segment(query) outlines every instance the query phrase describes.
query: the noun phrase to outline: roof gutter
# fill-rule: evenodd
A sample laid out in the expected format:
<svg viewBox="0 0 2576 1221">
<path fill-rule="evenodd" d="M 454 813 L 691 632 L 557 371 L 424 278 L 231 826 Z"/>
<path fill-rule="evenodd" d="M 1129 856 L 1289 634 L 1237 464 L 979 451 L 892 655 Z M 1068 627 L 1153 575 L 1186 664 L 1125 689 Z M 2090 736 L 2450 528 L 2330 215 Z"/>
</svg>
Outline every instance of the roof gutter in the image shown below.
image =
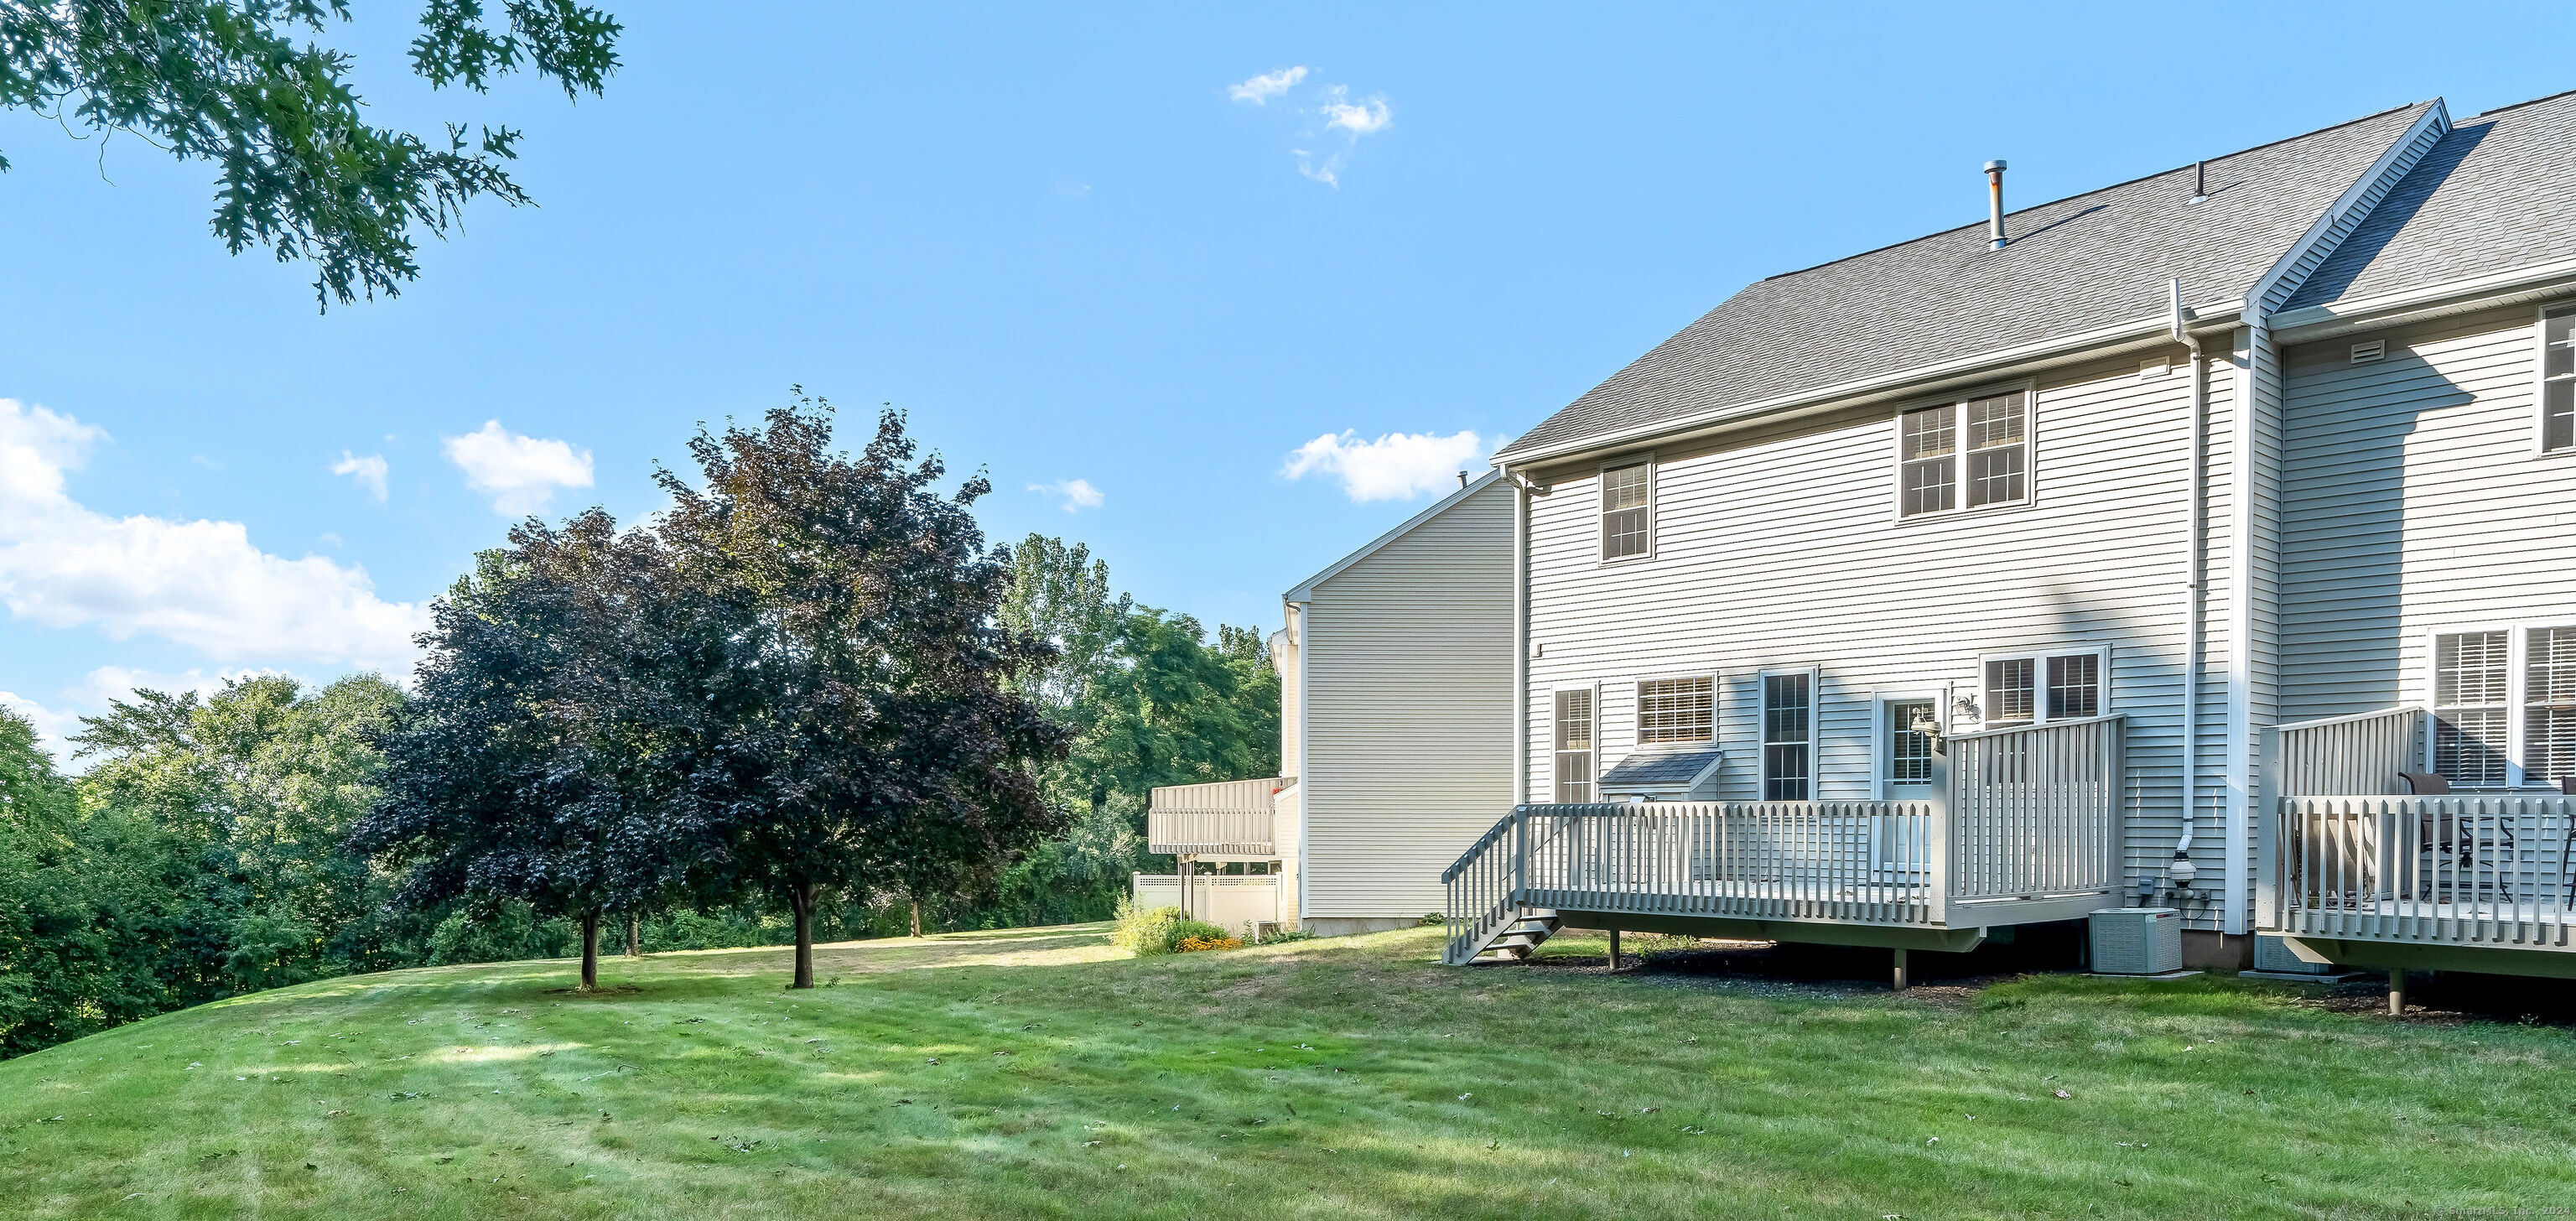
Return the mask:
<svg viewBox="0 0 2576 1221">
<path fill-rule="evenodd" d="M 1519 467 L 1632 447 L 1641 443 L 1693 436 L 1802 409 L 1831 409 L 1928 392 L 1946 385 L 2004 376 L 2165 342 L 2170 328 L 2168 312 L 2162 312 L 2088 331 L 1774 397 L 1562 443 L 1502 451 L 1493 457 L 1495 466 Z M 2243 311 L 2239 300 L 2193 312 L 2196 322 L 2233 322 Z"/>
<path fill-rule="evenodd" d="M 2270 319 L 2272 333 L 2279 343 L 2304 343 L 2364 329 L 2419 321 L 2544 300 L 2576 287 L 2576 258 L 2566 258 L 2500 272 L 2376 295 L 2283 311 Z"/>
</svg>

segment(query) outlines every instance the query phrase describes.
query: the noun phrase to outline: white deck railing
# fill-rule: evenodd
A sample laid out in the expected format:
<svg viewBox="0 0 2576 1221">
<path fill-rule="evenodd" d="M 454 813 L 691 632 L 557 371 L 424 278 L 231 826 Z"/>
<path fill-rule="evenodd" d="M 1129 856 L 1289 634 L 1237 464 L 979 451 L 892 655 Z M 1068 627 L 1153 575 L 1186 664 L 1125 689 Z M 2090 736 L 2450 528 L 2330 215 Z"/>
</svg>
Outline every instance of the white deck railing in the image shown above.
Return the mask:
<svg viewBox="0 0 2576 1221">
<path fill-rule="evenodd" d="M 1161 855 L 1274 856 L 1273 797 L 1287 782 L 1281 777 L 1154 788 L 1148 814 L 1148 851 Z"/>
<path fill-rule="evenodd" d="M 2399 773 L 2422 770 L 2428 714 L 2424 709 L 2408 706 L 2279 726 L 2274 766 L 2269 769 L 2278 796 L 2401 794 L 2408 791 Z"/>
<path fill-rule="evenodd" d="M 2018 901 L 2061 901 L 2116 890 L 2123 788 L 2122 721 L 2117 716 L 1953 736 L 1935 756 L 1934 798 L 1926 801 L 1714 802 L 1521 806 L 1486 832 L 1445 872 L 1451 937 L 1447 961 L 1465 963 L 1528 909 L 1689 917 L 1925 927 L 2011 923 L 2009 908 Z M 1973 919 L 1953 920 L 1961 903 L 1975 907 Z"/>
<path fill-rule="evenodd" d="M 1951 825 L 1950 898 L 1962 900 L 2029 897 L 2117 889 L 2120 870 L 2120 807 L 2125 786 L 2123 718 L 2118 715 L 1954 736 L 1951 740 Z"/>
<path fill-rule="evenodd" d="M 2477 794 L 2437 796 L 2295 796 L 2282 798 L 2266 914 L 2272 929 L 2295 936 L 2567 950 L 2576 892 L 2576 796 Z"/>
</svg>

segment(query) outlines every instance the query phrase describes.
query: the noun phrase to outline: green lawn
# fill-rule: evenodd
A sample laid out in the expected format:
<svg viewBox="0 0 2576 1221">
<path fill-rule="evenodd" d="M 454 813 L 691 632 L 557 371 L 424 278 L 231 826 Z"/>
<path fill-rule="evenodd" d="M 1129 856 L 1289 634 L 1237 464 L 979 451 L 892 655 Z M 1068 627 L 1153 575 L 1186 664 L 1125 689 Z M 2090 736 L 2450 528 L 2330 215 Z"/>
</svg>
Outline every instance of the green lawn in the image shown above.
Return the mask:
<svg viewBox="0 0 2576 1221">
<path fill-rule="evenodd" d="M 569 962 L 447 968 L 320 982 L 173 1014 L 0 1065 L 0 1213 L 13 1217 L 1475 1217 L 1590 1217 L 2369 1216 L 2576 1204 L 2576 1036 L 2563 1028 L 2484 1021 L 2403 1021 L 2316 1005 L 2290 989 L 2209 979 L 2156 985 L 2049 976 L 1895 996 L 1869 987 L 1579 968 L 1598 940 L 1561 937 L 1532 966 L 1438 968 L 1436 929 L 1141 961 L 1114 956 L 1097 926 L 828 946 L 817 959 L 832 988 L 785 993 L 783 951 L 718 951 L 605 962 L 609 996 L 573 996 Z"/>
</svg>

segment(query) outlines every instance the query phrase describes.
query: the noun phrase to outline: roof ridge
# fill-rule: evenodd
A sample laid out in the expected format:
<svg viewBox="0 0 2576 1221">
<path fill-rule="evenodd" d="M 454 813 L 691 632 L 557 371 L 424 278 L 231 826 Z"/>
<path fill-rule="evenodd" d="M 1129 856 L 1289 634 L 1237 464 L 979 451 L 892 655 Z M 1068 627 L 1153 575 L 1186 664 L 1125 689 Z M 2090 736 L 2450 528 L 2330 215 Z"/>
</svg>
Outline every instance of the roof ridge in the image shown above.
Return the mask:
<svg viewBox="0 0 2576 1221">
<path fill-rule="evenodd" d="M 2460 122 L 2486 118 L 2508 111 L 2576 95 L 2576 88 L 2553 94 L 2495 107 L 2464 118 Z"/>
<path fill-rule="evenodd" d="M 2201 160 L 2208 163 L 2223 161 L 2382 118 L 2388 115 L 2437 102 L 2438 98 L 2403 104 L 2334 124 Z M 1762 282 L 1803 274 L 1915 243 L 1985 227 L 1988 222 L 1979 221 L 1921 235 L 1812 265 L 1763 277 Z M 2187 166 L 2179 166 L 2051 200 L 2006 213 L 2007 219 L 2142 183 L 2191 168 Z"/>
</svg>

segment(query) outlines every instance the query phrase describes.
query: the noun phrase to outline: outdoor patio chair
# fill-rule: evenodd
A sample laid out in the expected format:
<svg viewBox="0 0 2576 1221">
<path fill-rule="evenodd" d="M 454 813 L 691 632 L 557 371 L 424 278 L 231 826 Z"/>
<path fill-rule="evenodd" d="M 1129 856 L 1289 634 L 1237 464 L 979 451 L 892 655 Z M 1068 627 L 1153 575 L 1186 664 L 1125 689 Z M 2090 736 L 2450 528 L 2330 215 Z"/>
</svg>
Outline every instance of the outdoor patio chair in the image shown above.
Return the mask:
<svg viewBox="0 0 2576 1221">
<path fill-rule="evenodd" d="M 2519 849 L 2511 828 L 2498 823 L 2493 838 L 2481 838 L 2475 825 L 2466 825 L 2456 819 L 2445 820 L 2428 811 L 2419 815 L 2419 842 L 2428 861 L 2440 854 L 2452 854 L 2455 869 L 2452 878 L 2442 884 L 2443 895 L 2435 895 L 2435 869 L 2425 869 L 2418 890 L 2418 898 L 2446 902 L 2461 876 L 2467 875 L 2472 891 L 2478 887 L 2474 872 L 2479 849 L 2497 850 L 2507 855 Z M 2434 773 L 2400 772 L 2410 795 L 2447 795 L 2453 791 L 2448 778 Z M 2561 778 L 2562 791 L 2576 792 L 2568 787 L 2576 778 Z M 2488 859 L 2499 859 L 2493 850 Z"/>
</svg>

